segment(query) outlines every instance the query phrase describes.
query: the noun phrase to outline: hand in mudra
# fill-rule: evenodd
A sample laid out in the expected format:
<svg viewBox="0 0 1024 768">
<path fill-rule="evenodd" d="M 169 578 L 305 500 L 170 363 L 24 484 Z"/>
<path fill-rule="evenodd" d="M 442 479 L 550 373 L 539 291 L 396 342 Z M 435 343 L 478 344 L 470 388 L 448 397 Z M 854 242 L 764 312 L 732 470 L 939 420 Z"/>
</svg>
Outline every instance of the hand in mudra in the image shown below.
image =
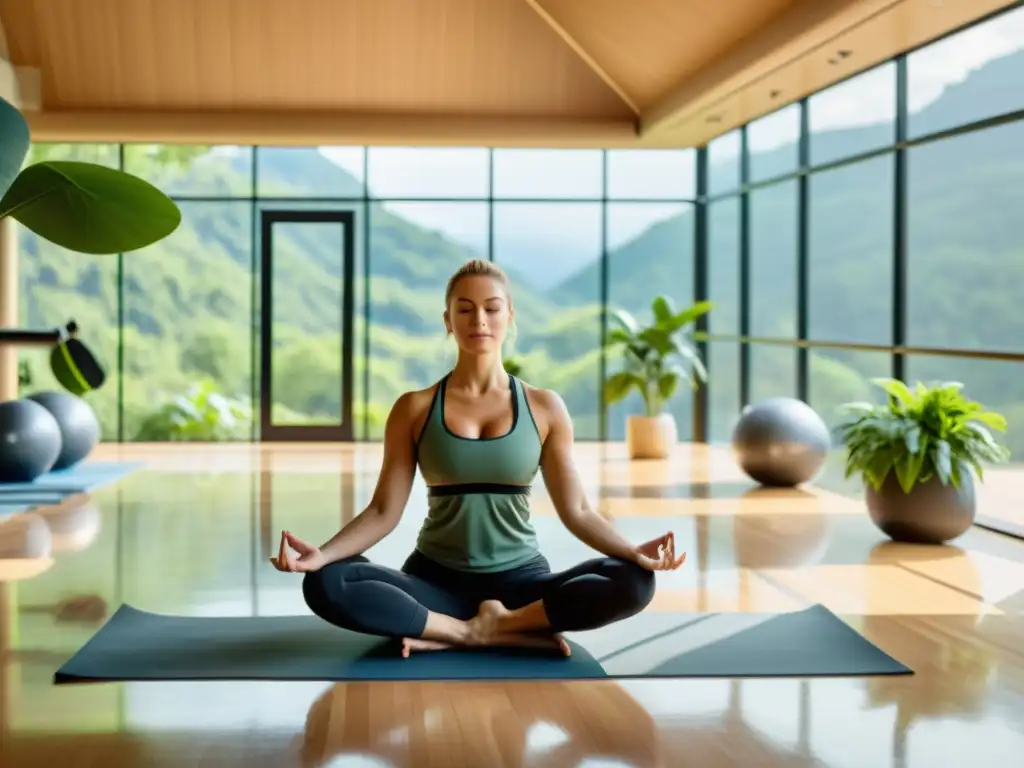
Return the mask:
<svg viewBox="0 0 1024 768">
<path fill-rule="evenodd" d="M 640 545 L 636 550 L 636 560 L 639 565 L 650 570 L 677 570 L 687 558 L 685 552 L 676 558 L 675 549 L 674 533 L 670 532 L 662 536 Z"/>
<path fill-rule="evenodd" d="M 275 556 L 270 557 L 270 561 L 277 570 L 284 572 L 311 572 L 319 570 L 325 563 L 325 557 L 319 548 L 294 536 L 289 532 L 283 530 L 281 539 L 279 553 Z M 289 551 L 289 547 L 297 553 L 298 557 L 293 556 Z"/>
</svg>

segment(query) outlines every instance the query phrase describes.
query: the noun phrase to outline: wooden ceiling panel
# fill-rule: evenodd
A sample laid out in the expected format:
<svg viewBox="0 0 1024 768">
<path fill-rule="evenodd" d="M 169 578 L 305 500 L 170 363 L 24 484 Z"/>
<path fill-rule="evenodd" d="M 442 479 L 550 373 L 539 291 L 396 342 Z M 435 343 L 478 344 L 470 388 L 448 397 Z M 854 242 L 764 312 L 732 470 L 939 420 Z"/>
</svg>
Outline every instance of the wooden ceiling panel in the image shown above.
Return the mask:
<svg viewBox="0 0 1024 768">
<path fill-rule="evenodd" d="M 749 83 L 736 89 L 659 135 L 658 142 L 686 146 L 700 146 L 716 137 L 853 75 L 867 70 L 892 58 L 894 54 L 918 47 L 952 30 L 1013 4 L 1012 0 L 973 0 L 969 3 L 937 3 L 933 0 L 903 0 L 884 13 L 873 16 L 812 48 L 806 54 L 772 70 L 762 72 Z M 844 56 L 837 55 L 839 51 L 849 52 Z"/>
<path fill-rule="evenodd" d="M 642 110 L 664 97 L 670 90 L 797 2 L 822 2 L 817 0 L 610 0 L 534 0 L 549 13 L 631 98 Z"/>
<path fill-rule="evenodd" d="M 0 15 L 7 30 L 11 59 L 15 64 L 40 67 L 43 72 L 43 100 L 47 109 L 75 108 L 201 110 L 287 109 L 579 117 L 633 117 L 631 108 L 522 0 L 135 0 L 0 0 Z"/>
<path fill-rule="evenodd" d="M 1015 0 L 690 0 L 290 0 L 0 0 L 0 22 L 22 91 L 36 95 L 25 110 L 35 140 L 314 144 L 386 144 L 651 147 L 694 146 L 1011 3 Z M 852 53 L 831 63 L 840 48 Z"/>
</svg>

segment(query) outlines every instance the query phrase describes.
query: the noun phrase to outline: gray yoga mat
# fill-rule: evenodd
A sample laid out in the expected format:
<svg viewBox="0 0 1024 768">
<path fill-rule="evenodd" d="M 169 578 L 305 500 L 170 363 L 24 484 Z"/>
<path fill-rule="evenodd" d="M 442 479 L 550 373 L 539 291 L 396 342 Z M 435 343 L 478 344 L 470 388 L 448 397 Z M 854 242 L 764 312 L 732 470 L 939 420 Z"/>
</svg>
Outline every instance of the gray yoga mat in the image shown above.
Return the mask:
<svg viewBox="0 0 1024 768">
<path fill-rule="evenodd" d="M 55 683 L 158 680 L 306 680 L 329 681 L 498 680 L 561 680 L 610 678 L 851 676 L 913 674 L 911 670 L 882 651 L 821 605 L 786 614 L 677 614 L 648 612 L 593 632 L 565 634 L 573 652 L 569 658 L 546 651 L 515 649 L 450 650 L 414 653 L 408 659 L 400 657 L 397 643 L 338 629 L 313 616 L 226 617 L 185 617 L 154 614 L 125 605 L 55 674 Z"/>
</svg>

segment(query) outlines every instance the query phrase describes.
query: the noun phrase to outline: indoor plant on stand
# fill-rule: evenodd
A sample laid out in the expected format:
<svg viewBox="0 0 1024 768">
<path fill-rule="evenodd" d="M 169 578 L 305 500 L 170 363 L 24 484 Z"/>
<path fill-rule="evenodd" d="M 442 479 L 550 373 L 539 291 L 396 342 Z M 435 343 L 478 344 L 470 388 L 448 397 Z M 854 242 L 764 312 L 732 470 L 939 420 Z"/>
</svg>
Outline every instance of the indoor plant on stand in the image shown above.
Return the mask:
<svg viewBox="0 0 1024 768">
<path fill-rule="evenodd" d="M 636 388 L 644 401 L 644 413 L 628 416 L 626 434 L 629 457 L 634 458 L 667 458 L 679 437 L 674 416 L 664 410 L 665 406 L 677 392 L 680 381 L 685 379 L 694 389 L 707 379 L 706 370 L 688 332 L 690 326 L 713 307 L 712 302 L 703 301 L 679 312 L 674 311 L 670 298 L 659 296 L 652 301 L 653 323 L 642 326 L 633 315 L 621 308 L 611 315 L 617 325 L 608 332 L 606 347 L 622 350 L 624 368 L 609 375 L 604 384 L 605 403 L 610 404 L 623 400 Z"/>
<path fill-rule="evenodd" d="M 1009 450 L 995 441 L 991 430 L 1003 432 L 1007 428 L 1005 418 L 964 396 L 962 383 L 951 382 L 929 385 L 919 382 L 912 388 L 896 379 L 873 379 L 888 395 L 886 404 L 848 403 L 841 408 L 851 416 L 838 426 L 838 433 L 846 449 L 845 472 L 847 479 L 857 473 L 865 483 L 867 504 L 872 521 L 894 541 L 939 544 L 958 537 L 973 524 L 975 513 L 975 479 L 982 481 L 984 465 L 1004 463 L 1009 459 Z"/>
</svg>

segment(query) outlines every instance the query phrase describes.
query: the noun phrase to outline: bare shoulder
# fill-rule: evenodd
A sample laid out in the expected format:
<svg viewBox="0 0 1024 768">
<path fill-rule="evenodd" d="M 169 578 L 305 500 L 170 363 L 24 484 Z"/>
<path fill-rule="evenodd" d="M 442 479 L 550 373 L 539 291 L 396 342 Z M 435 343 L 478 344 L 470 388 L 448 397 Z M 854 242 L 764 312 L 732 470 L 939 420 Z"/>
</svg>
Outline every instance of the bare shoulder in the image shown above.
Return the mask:
<svg viewBox="0 0 1024 768">
<path fill-rule="evenodd" d="M 571 428 L 572 422 L 567 408 L 561 396 L 554 390 L 535 387 L 526 382 L 522 382 L 524 392 L 543 442 L 553 429 Z"/>
<path fill-rule="evenodd" d="M 392 418 L 400 419 L 409 431 L 414 442 L 421 432 L 426 422 L 438 385 L 435 383 L 423 389 L 408 391 L 399 396 L 392 409 Z"/>
</svg>

